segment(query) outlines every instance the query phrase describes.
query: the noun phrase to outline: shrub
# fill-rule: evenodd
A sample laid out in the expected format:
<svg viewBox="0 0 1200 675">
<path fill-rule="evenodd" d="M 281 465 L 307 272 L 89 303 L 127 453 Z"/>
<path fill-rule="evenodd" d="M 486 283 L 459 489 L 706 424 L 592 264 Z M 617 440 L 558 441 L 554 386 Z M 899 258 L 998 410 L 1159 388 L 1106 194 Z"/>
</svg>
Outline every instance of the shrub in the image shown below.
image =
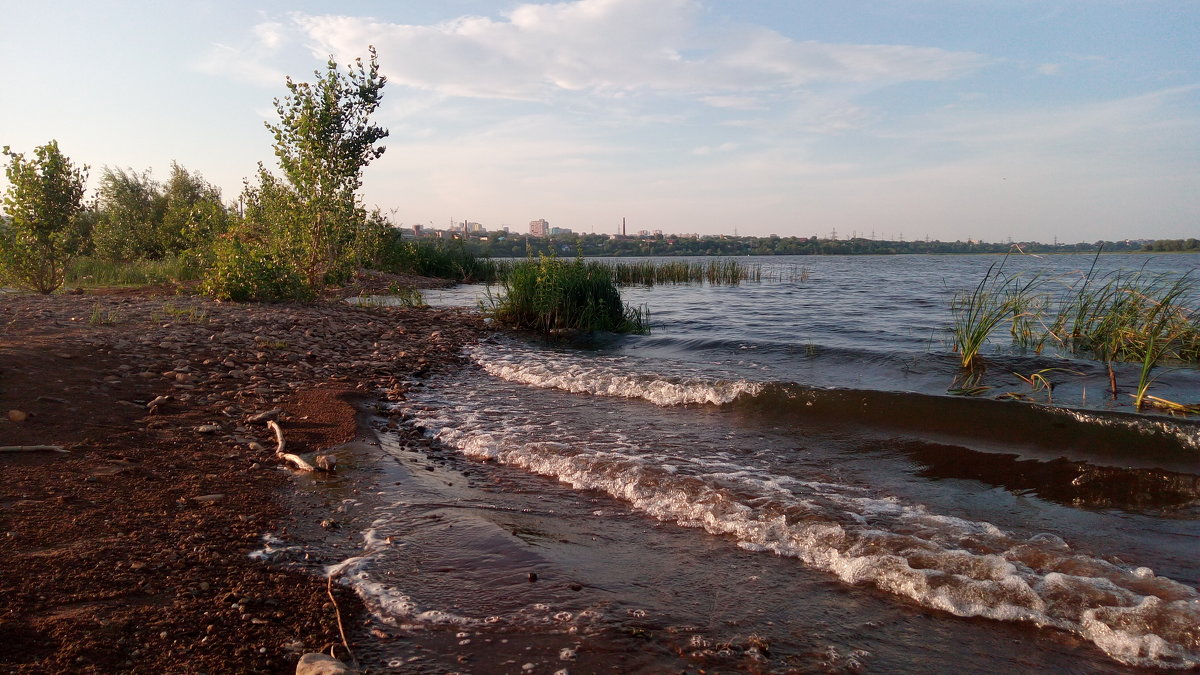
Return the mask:
<svg viewBox="0 0 1200 675">
<path fill-rule="evenodd" d="M 232 239 L 223 239 L 214 246 L 216 258 L 203 283 L 203 291 L 218 299 L 238 301 L 310 301 L 315 295 L 305 278 L 285 261 L 264 249 Z"/>
</svg>

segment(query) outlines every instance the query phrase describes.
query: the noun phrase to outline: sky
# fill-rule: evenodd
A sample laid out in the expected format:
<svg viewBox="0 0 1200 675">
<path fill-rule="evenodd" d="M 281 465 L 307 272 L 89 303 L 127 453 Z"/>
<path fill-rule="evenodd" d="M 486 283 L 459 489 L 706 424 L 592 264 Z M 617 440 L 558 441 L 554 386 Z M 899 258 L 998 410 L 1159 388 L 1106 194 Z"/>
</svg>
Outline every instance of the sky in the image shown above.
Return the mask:
<svg viewBox="0 0 1200 675">
<path fill-rule="evenodd" d="M 1200 7 L 1196 0 L 583 0 L 547 3 L 469 0 L 340 2 L 254 0 L 181 2 L 0 0 L 0 144 L 25 152 L 52 139 L 77 163 L 90 165 L 92 187 L 104 167 L 149 170 L 164 180 L 173 161 L 200 173 L 233 202 L 260 162 L 276 167 L 266 122 L 275 120 L 273 100 L 286 94 L 285 77 L 309 81 L 330 57 L 345 64 L 375 48 L 387 83 L 375 120 L 390 131 L 385 154 L 364 171 L 363 201 L 403 224 L 442 227 L 465 220 L 524 232 L 535 218 L 579 232 L 612 233 L 625 218 L 629 229 L 679 233 L 963 240 L 1064 242 L 1200 236 Z"/>
</svg>

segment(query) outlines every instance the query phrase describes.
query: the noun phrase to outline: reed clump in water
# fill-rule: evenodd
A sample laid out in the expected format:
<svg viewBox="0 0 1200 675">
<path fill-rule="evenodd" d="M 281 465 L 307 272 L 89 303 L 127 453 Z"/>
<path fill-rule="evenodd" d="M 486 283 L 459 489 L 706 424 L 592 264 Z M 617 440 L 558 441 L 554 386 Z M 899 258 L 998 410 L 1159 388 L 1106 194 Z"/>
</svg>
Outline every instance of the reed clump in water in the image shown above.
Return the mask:
<svg viewBox="0 0 1200 675">
<path fill-rule="evenodd" d="M 1004 260 L 989 267 L 985 275 L 972 292 L 956 294 L 951 306 L 953 321 L 951 328 L 954 351 L 959 354 L 960 366 L 964 369 L 974 369 L 980 366 L 979 352 L 997 327 L 1007 320 L 1011 320 L 1014 339 L 1032 340 L 1033 310 L 1040 305 L 1036 299 L 1040 282 L 1036 277 L 1026 282 L 1017 276 L 1008 276 L 1003 273 Z"/>
<path fill-rule="evenodd" d="M 707 283 L 715 285 L 737 285 L 744 281 L 762 281 L 762 270 L 760 265 L 748 265 L 732 259 L 713 259 L 704 261 L 689 261 L 679 260 L 667 261 L 643 260 L 628 262 L 613 262 L 608 264 L 612 268 L 614 281 L 619 285 L 640 285 L 651 286 L 660 284 Z"/>
<path fill-rule="evenodd" d="M 596 262 L 586 262 L 580 258 L 570 261 L 544 256 L 537 260 L 514 262 L 500 283 L 501 293 L 498 297 L 489 294 L 483 310 L 498 322 L 509 326 L 551 334 L 602 331 L 634 333 L 648 333 L 648 311 L 644 308 L 627 307 L 623 302 L 609 266 Z"/>
<path fill-rule="evenodd" d="M 1049 329 L 1049 334 L 1063 349 L 1076 354 L 1090 354 L 1108 365 L 1111 392 L 1116 396 L 1116 385 L 1112 362 L 1130 362 L 1142 364 L 1135 393 L 1135 405 L 1140 409 L 1144 403 L 1147 389 L 1153 380 L 1152 372 L 1161 362 L 1197 363 L 1200 359 L 1200 309 L 1195 308 L 1197 284 L 1190 272 L 1182 275 L 1136 273 L 1115 273 L 1099 280 L 1093 280 L 1090 274 L 1078 291 L 1070 294 Z"/>
<path fill-rule="evenodd" d="M 965 370 L 977 367 L 980 348 L 1001 323 L 1009 319 L 1014 344 L 1040 352 L 1047 342 L 1070 354 L 1087 356 L 1107 365 L 1112 396 L 1118 395 L 1114 363 L 1125 362 L 1141 364 L 1133 402 L 1139 410 L 1148 402 L 1161 406 L 1160 399 L 1146 396 L 1156 368 L 1164 363 L 1200 363 L 1200 314 L 1196 278 L 1189 272 L 1181 275 L 1168 273 L 1118 272 L 1099 277 L 1094 274 L 1095 262 L 1088 274 L 1057 297 L 1047 292 L 1045 282 L 1036 278 L 1029 281 L 1002 274 L 1003 262 L 990 267 L 973 292 L 956 295 L 952 308 L 954 319 L 951 329 L 955 349 L 960 355 L 960 364 Z"/>
</svg>

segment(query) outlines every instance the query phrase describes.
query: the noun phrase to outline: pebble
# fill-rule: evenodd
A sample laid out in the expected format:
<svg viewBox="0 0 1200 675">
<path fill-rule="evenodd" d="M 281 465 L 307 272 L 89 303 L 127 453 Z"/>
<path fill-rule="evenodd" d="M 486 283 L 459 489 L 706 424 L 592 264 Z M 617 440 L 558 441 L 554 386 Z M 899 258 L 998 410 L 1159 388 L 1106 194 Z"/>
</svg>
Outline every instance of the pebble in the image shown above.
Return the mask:
<svg viewBox="0 0 1200 675">
<path fill-rule="evenodd" d="M 21 423 L 27 420 L 29 414 L 23 411 L 14 409 L 8 411 L 7 416 L 10 421 L 16 423 Z"/>
</svg>

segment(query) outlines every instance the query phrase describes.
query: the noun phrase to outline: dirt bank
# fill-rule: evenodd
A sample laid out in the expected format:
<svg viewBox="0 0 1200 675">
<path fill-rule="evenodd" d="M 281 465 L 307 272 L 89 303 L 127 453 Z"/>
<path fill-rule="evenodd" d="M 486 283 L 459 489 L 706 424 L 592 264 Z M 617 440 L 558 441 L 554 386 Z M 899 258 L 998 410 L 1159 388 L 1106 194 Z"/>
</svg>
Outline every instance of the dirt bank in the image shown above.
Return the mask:
<svg viewBox="0 0 1200 675">
<path fill-rule="evenodd" d="M 270 431 L 246 418 L 279 407 L 290 452 L 324 451 L 357 437 L 353 400 L 380 392 L 401 397 L 408 381 L 456 364 L 461 346 L 480 331 L 477 317 L 448 310 L 352 307 L 334 301 L 312 305 L 239 305 L 166 294 L 161 289 L 50 296 L 0 294 L 0 446 L 58 445 L 68 452 L 1 452 L 0 462 L 0 669 L 9 672 L 290 672 L 299 654 L 340 644 L 336 613 L 323 581 L 250 559 L 265 533 L 286 529 L 290 517 L 280 496 L 294 493 L 296 478 L 275 459 Z M 349 593 L 334 589 L 343 622 L 355 622 L 359 604 Z"/>
</svg>

